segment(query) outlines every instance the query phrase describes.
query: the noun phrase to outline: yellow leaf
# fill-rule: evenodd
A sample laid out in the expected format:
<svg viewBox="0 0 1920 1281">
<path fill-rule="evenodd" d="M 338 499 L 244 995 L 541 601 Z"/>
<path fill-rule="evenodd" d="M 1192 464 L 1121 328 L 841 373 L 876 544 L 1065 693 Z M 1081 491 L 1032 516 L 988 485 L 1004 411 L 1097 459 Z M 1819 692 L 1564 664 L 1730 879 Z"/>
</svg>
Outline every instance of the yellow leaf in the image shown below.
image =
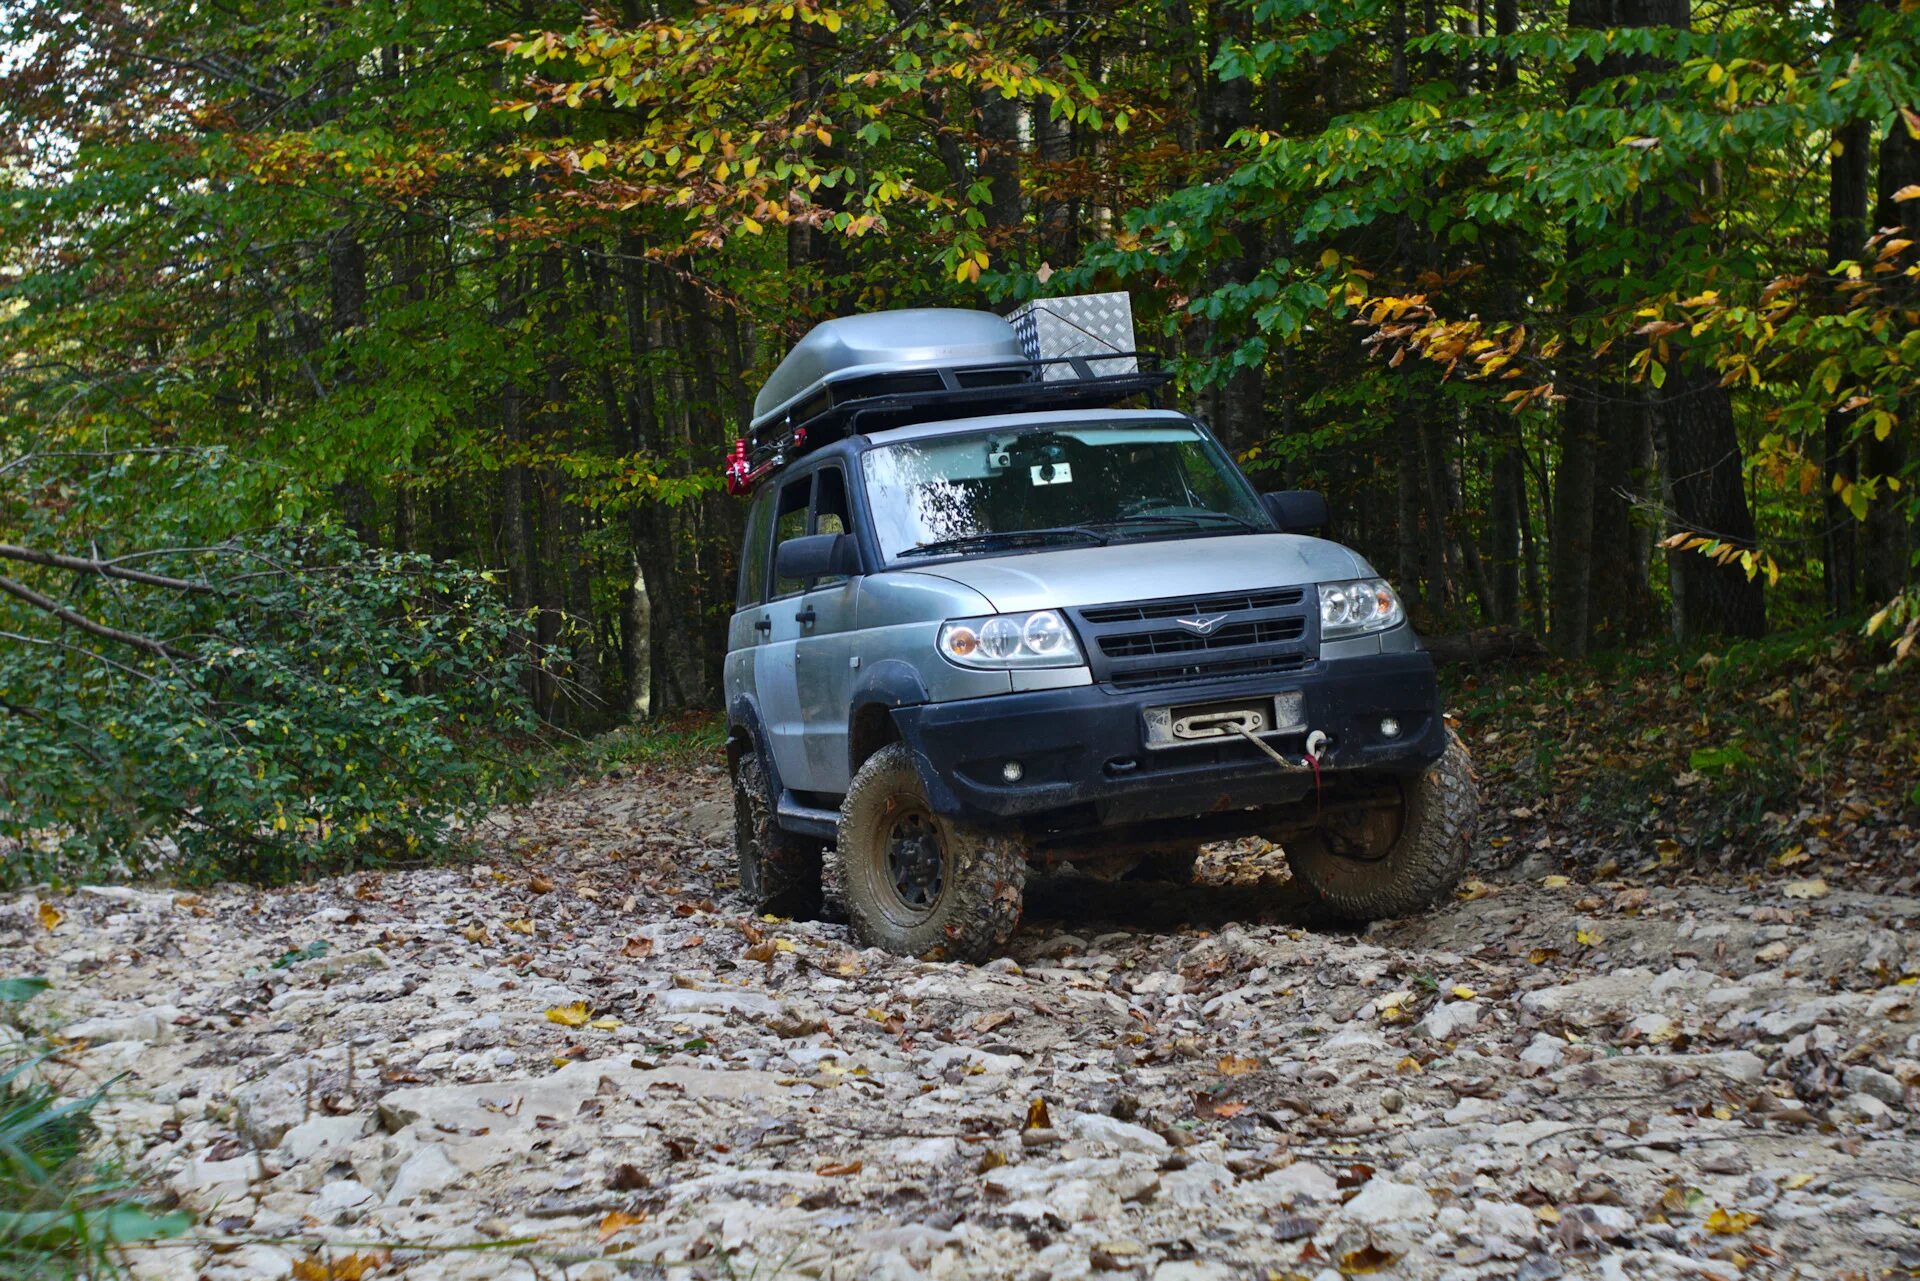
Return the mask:
<svg viewBox="0 0 1920 1281">
<path fill-rule="evenodd" d="M 1423 1069 L 1418 1059 L 1411 1056 L 1404 1056 L 1396 1063 L 1395 1070 L 1397 1074 L 1408 1075 L 1421 1073 Z"/>
<path fill-rule="evenodd" d="M 616 1030 L 623 1025 L 619 1020 L 611 1016 L 606 1016 L 592 1021 L 589 1026 L 601 1030 Z"/>
<path fill-rule="evenodd" d="M 1909 200 L 1920 199 L 1920 184 L 1909 184 L 1900 188 L 1893 194 L 1892 199 L 1896 202 L 1904 202 Z"/>
<path fill-rule="evenodd" d="M 1218 1071 L 1225 1075 L 1231 1076 L 1244 1075 L 1252 1072 L 1260 1066 L 1259 1060 L 1247 1057 L 1228 1055 L 1219 1060 L 1216 1065 Z"/>
<path fill-rule="evenodd" d="M 1743 1233 L 1758 1221 L 1758 1215 L 1747 1211 L 1729 1211 L 1722 1207 L 1716 1207 L 1706 1219 L 1705 1226 L 1709 1232 L 1721 1235 L 1733 1235 Z"/>
<path fill-rule="evenodd" d="M 568 1005 L 548 1008 L 546 1016 L 550 1022 L 569 1027 L 584 1027 L 590 1019 L 586 1004 L 582 1001 L 577 1001 Z"/>
<path fill-rule="evenodd" d="M 1031 1100 L 1022 1130 L 1051 1129 L 1053 1125 L 1047 1105 L 1044 1098 L 1036 1097 Z"/>
<path fill-rule="evenodd" d="M 1563 875 L 1550 875 L 1543 878 L 1541 883 L 1543 887 L 1552 889 L 1563 888 L 1571 883 L 1570 877 Z"/>
<path fill-rule="evenodd" d="M 602 1219 L 599 1232 L 599 1240 L 604 1243 L 626 1228 L 647 1222 L 648 1215 L 644 1212 L 633 1213 L 617 1210 L 609 1213 Z"/>
<path fill-rule="evenodd" d="M 1592 946 L 1597 945 L 1603 941 L 1603 937 L 1598 931 L 1579 927 L 1576 931 L 1576 941 L 1583 945 Z"/>
<path fill-rule="evenodd" d="M 1456 985 L 1451 990 L 1451 994 L 1459 1000 L 1472 1000 L 1477 994 L 1474 988 L 1464 985 Z"/>
<path fill-rule="evenodd" d="M 513 932 L 525 935 L 532 935 L 534 931 L 534 923 L 529 919 L 522 918 L 507 920 L 504 927 Z"/>
<path fill-rule="evenodd" d="M 1330 248 L 1323 251 L 1318 263 L 1323 269 L 1335 267 L 1340 262 L 1340 253 L 1335 249 Z"/>
<path fill-rule="evenodd" d="M 1710 66 L 1707 73 L 1708 84 L 1716 86 L 1724 81 L 1726 74 L 1724 67 L 1716 63 Z"/>
<path fill-rule="evenodd" d="M 1797 899 L 1817 899 L 1826 897 L 1830 892 L 1830 888 L 1823 878 L 1815 878 L 1792 881 L 1783 886 L 1782 892 L 1785 897 Z"/>
<path fill-rule="evenodd" d="M 59 926 L 65 918 L 65 914 L 52 904 L 43 900 L 39 904 L 37 910 L 37 919 L 44 929 L 51 932 Z"/>
<path fill-rule="evenodd" d="M 1783 1182 L 1783 1187 L 1788 1190 L 1797 1190 L 1806 1186 L 1813 1182 L 1817 1176 L 1811 1173 L 1802 1172 L 1788 1176 Z"/>
</svg>

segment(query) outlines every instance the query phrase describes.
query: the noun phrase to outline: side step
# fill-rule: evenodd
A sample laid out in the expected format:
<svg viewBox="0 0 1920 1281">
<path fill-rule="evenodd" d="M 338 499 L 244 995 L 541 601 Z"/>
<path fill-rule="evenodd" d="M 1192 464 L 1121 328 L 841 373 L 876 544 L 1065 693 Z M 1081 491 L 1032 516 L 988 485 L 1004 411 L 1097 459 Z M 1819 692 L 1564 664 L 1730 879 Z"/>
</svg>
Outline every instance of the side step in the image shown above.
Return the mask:
<svg viewBox="0 0 1920 1281">
<path fill-rule="evenodd" d="M 802 805 L 789 790 L 784 789 L 775 812 L 779 826 L 786 831 L 831 841 L 837 838 L 838 814 L 836 810 L 816 808 Z"/>
</svg>

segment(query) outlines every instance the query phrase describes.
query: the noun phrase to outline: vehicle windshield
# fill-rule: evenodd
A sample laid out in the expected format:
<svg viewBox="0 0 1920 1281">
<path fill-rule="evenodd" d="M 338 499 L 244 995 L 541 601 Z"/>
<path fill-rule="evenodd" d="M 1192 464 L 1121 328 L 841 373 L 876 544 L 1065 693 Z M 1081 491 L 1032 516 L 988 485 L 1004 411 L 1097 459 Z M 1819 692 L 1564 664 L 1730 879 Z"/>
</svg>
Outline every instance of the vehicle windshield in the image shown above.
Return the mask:
<svg viewBox="0 0 1920 1281">
<path fill-rule="evenodd" d="M 1096 422 L 1047 424 L 936 437 L 875 447 L 862 458 L 869 506 L 887 560 L 1155 538 L 1273 530 L 1253 491 L 1217 445 L 1191 424 L 1176 422 Z"/>
</svg>

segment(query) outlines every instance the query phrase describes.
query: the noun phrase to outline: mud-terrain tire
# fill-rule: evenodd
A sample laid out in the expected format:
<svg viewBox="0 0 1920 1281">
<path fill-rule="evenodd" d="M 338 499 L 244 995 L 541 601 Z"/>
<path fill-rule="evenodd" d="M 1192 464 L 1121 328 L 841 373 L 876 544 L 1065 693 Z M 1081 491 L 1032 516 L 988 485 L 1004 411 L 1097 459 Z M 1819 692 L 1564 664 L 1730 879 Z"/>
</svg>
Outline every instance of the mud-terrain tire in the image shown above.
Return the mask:
<svg viewBox="0 0 1920 1281">
<path fill-rule="evenodd" d="M 1128 881 L 1166 882 L 1180 885 L 1190 885 L 1196 880 L 1196 865 L 1200 852 L 1199 845 L 1154 847 L 1141 852 L 1138 862 L 1122 878 Z"/>
<path fill-rule="evenodd" d="M 736 761 L 733 772 L 733 794 L 735 817 L 735 850 L 742 893 L 755 910 L 804 919 L 818 916 L 822 905 L 822 842 L 782 830 L 775 819 L 775 803 L 764 767 L 756 750 L 750 748 Z"/>
<path fill-rule="evenodd" d="M 1338 915 L 1361 922 L 1413 915 L 1443 900 L 1457 883 L 1465 867 L 1478 816 L 1478 791 L 1468 754 L 1457 735 L 1450 732 L 1444 755 L 1424 772 L 1403 781 L 1404 813 L 1397 838 L 1377 857 L 1351 857 L 1335 852 L 1330 841 L 1319 835 L 1297 836 L 1284 843 L 1290 867 Z"/>
<path fill-rule="evenodd" d="M 1016 837 L 966 828 L 933 813 L 910 751 L 897 742 L 878 750 L 858 771 L 841 806 L 838 843 L 826 854 L 826 897 L 842 905 L 857 941 L 898 954 L 979 962 L 996 956 L 1016 929 L 1021 915 L 1027 863 L 1026 849 Z"/>
</svg>

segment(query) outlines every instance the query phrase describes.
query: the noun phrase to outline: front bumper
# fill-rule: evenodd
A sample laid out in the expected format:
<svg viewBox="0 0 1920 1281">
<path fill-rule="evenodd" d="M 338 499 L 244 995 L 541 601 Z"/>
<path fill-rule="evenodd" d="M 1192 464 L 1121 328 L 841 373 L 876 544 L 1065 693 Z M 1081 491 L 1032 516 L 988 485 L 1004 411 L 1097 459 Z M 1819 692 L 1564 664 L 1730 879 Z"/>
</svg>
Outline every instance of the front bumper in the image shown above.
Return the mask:
<svg viewBox="0 0 1920 1281">
<path fill-rule="evenodd" d="M 1099 684 L 898 708 L 893 715 L 902 737 L 918 759 L 933 808 L 950 818 L 978 825 L 1026 824 L 1101 827 L 1270 806 L 1300 800 L 1315 787 L 1311 769 L 1283 770 L 1250 743 L 1238 738 L 1157 748 L 1147 746 L 1146 709 L 1264 698 L 1295 691 L 1303 697 L 1305 730 L 1262 735 L 1267 743 L 1291 761 L 1302 761 L 1307 732 L 1321 730 L 1331 741 L 1320 762 L 1322 773 L 1421 771 L 1444 753 L 1446 737 L 1431 657 L 1419 651 L 1317 661 L 1287 673 L 1123 692 Z M 1399 721 L 1399 733 L 1389 740 L 1380 731 L 1385 717 Z M 1002 771 L 1010 760 L 1021 766 L 1020 780 L 1008 783 Z"/>
</svg>

